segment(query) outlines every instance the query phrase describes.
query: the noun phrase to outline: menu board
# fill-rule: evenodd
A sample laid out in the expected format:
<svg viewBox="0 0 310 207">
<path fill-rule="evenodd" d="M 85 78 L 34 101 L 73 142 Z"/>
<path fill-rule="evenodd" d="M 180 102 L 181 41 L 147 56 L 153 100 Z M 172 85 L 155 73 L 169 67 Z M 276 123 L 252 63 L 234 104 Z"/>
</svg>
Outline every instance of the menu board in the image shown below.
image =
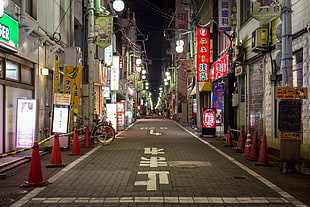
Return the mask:
<svg viewBox="0 0 310 207">
<path fill-rule="evenodd" d="M 279 108 L 278 125 L 278 129 L 283 132 L 297 132 L 301 130 L 301 117 L 302 103 L 301 101 L 287 100 L 283 100 L 279 102 Z"/>
</svg>

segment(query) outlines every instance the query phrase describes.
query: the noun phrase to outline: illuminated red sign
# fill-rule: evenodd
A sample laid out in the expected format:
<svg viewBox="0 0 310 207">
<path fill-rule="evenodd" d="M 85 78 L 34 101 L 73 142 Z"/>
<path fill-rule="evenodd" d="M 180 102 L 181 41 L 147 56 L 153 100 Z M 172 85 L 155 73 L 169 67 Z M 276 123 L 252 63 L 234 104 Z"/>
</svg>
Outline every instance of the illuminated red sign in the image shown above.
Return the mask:
<svg viewBox="0 0 310 207">
<path fill-rule="evenodd" d="M 219 78 L 224 76 L 224 75 L 228 74 L 228 55 L 224 55 L 212 64 L 212 72 L 213 70 L 212 80 L 215 80 Z"/>
<path fill-rule="evenodd" d="M 203 108 L 203 113 L 202 128 L 216 128 L 216 109 L 212 108 Z"/>
<path fill-rule="evenodd" d="M 196 29 L 198 33 L 197 36 L 197 81 L 210 81 L 210 28 L 204 28 L 200 27 Z"/>
</svg>

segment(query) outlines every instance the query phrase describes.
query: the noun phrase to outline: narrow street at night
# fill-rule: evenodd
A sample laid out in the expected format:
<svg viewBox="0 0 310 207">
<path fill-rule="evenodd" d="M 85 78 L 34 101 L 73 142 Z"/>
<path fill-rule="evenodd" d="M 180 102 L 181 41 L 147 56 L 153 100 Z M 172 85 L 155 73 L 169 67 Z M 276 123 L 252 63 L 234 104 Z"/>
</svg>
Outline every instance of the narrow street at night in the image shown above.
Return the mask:
<svg viewBox="0 0 310 207">
<path fill-rule="evenodd" d="M 274 164 L 269 167 L 255 166 L 253 162 L 247 160 L 240 154 L 233 152 L 232 148 L 224 147 L 224 142 L 217 138 L 200 137 L 195 131 L 174 121 L 161 119 L 141 119 L 136 122 L 127 130 L 119 133 L 114 142 L 106 146 L 97 145 L 86 150 L 84 155 L 77 156 L 68 156 L 68 152 L 62 152 L 64 159 L 71 158 L 71 163 L 63 168 L 57 169 L 43 169 L 44 179 L 51 183 L 45 187 L 35 188 L 22 188 L 18 187 L 23 179 L 27 180 L 26 173 L 14 175 L 6 179 L 11 179 L 11 186 L 6 187 L 12 191 L 25 190 L 29 192 L 12 203 L 11 207 L 22 206 L 143 206 L 307 206 L 310 202 L 306 195 L 309 191 L 310 181 L 309 176 L 290 174 L 280 174 L 279 167 Z M 27 164 L 19 166 L 20 171 L 28 172 Z M 292 194 L 297 187 L 300 191 L 294 193 L 306 202 L 305 204 Z M 50 159 L 50 154 L 42 156 L 42 163 Z M 291 185 L 290 191 L 284 188 L 295 180 L 295 186 Z M 5 189 L 4 185 L 6 178 L 1 183 L 1 191 Z M 301 179 L 304 184 L 300 187 Z M 22 179 L 21 175 L 26 175 Z"/>
</svg>

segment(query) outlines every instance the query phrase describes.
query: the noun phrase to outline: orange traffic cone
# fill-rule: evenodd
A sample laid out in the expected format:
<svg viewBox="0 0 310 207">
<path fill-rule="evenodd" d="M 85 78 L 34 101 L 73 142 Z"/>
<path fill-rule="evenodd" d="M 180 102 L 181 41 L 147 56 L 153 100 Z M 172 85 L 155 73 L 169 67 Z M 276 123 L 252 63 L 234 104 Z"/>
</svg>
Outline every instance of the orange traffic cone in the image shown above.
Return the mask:
<svg viewBox="0 0 310 207">
<path fill-rule="evenodd" d="M 32 150 L 32 154 L 30 170 L 28 181 L 25 181 L 22 185 L 21 183 L 20 187 L 39 187 L 46 186 L 50 183 L 46 181 L 43 181 L 40 156 L 38 142 L 34 142 L 34 146 Z"/>
<path fill-rule="evenodd" d="M 76 128 L 74 129 L 74 133 L 72 145 L 72 150 L 70 154 L 71 155 L 81 155 L 83 154 L 80 149 L 80 145 L 78 136 L 78 132 Z"/>
<path fill-rule="evenodd" d="M 90 126 L 86 125 L 85 134 L 84 143 L 84 147 L 86 148 L 93 147 L 91 145 L 90 138 L 90 134 L 89 127 Z"/>
<path fill-rule="evenodd" d="M 230 129 L 230 126 L 228 126 L 226 137 L 226 142 L 224 146 L 225 147 L 232 147 L 233 145 L 232 141 L 232 137 Z"/>
<path fill-rule="evenodd" d="M 251 154 L 250 153 L 252 146 L 252 140 L 250 130 L 248 130 L 246 141 L 245 145 L 244 154 L 243 152 L 242 156 L 247 157 Z"/>
<path fill-rule="evenodd" d="M 255 165 L 264 166 L 269 166 L 268 153 L 268 151 L 266 139 L 266 135 L 264 133 L 263 136 L 262 141 L 259 153 L 259 157 L 258 160 Z"/>
<path fill-rule="evenodd" d="M 250 154 L 247 158 L 247 159 L 252 161 L 256 161 L 258 160 L 258 156 L 259 152 L 258 146 L 257 131 L 254 132 L 254 137 L 253 137 L 251 150 Z"/>
<path fill-rule="evenodd" d="M 55 133 L 54 142 L 52 152 L 52 156 L 50 164 L 46 166 L 47 168 L 58 167 L 62 167 L 66 166 L 66 165 L 62 163 L 61 152 L 60 150 L 59 135 L 58 133 Z"/>
<path fill-rule="evenodd" d="M 237 147 L 234 148 L 234 152 L 243 153 L 244 151 L 244 144 L 245 146 L 244 139 L 244 132 L 243 127 L 240 132 L 239 138 L 238 141 Z"/>
</svg>

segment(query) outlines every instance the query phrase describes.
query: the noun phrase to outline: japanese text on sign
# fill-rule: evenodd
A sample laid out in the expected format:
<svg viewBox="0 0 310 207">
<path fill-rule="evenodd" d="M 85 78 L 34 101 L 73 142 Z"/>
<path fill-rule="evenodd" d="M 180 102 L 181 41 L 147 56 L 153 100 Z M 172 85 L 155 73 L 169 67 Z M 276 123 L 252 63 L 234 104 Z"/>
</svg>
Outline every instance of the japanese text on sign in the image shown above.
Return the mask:
<svg viewBox="0 0 310 207">
<path fill-rule="evenodd" d="M 200 27 L 196 30 L 198 31 L 197 38 L 198 42 L 197 55 L 197 81 L 210 81 L 210 29 L 208 28 L 204 28 Z"/>
<path fill-rule="evenodd" d="M 215 128 L 216 126 L 216 109 L 210 108 L 204 108 L 203 111 L 203 120 L 202 127 L 205 128 Z"/>
<path fill-rule="evenodd" d="M 308 99 L 308 88 L 296 87 L 277 87 L 276 90 L 276 98 L 287 99 Z"/>
<path fill-rule="evenodd" d="M 213 70 L 212 80 L 215 80 L 222 77 L 227 74 L 228 74 L 228 55 L 224 55 L 212 64 L 212 72 Z"/>
<path fill-rule="evenodd" d="M 219 0 L 218 3 L 219 11 L 219 15 L 218 28 L 221 32 L 221 30 L 230 31 L 231 29 L 231 1 L 229 0 Z"/>
</svg>

